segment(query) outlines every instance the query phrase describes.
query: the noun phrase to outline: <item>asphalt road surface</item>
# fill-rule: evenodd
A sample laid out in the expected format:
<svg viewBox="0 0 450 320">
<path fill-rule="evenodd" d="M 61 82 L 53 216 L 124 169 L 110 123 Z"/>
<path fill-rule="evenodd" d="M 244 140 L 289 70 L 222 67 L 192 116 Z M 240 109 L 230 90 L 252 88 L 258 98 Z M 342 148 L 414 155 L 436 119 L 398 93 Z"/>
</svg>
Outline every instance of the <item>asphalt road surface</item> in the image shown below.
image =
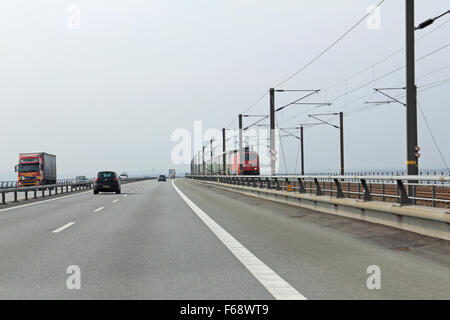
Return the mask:
<svg viewBox="0 0 450 320">
<path fill-rule="evenodd" d="M 92 190 L 33 202 L 20 202 L 16 205 L 0 206 L 0 298 L 7 299 L 282 299 L 450 299 L 450 243 L 391 228 L 345 218 L 328 215 L 216 189 L 191 180 L 177 179 L 174 183 L 151 180 L 122 185 L 123 195 L 109 194 L 92 195 Z M 377 266 L 381 272 L 379 279 L 380 289 L 367 289 L 368 266 Z M 81 284 L 79 289 L 68 289 L 75 283 Z"/>
</svg>

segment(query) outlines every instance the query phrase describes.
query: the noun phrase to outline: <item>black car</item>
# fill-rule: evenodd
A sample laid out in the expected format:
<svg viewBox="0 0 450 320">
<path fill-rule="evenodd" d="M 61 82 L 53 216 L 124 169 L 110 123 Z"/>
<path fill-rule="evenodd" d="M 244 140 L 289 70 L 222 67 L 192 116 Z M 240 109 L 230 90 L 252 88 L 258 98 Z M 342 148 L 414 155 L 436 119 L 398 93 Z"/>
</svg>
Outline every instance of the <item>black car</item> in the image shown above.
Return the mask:
<svg viewBox="0 0 450 320">
<path fill-rule="evenodd" d="M 160 181 L 164 181 L 165 183 L 166 179 L 165 175 L 159 175 L 158 179 L 158 183 Z"/>
<path fill-rule="evenodd" d="M 118 177 L 117 173 L 110 171 L 103 171 L 99 172 L 94 180 L 94 194 L 98 194 L 100 191 L 103 192 L 116 192 L 114 193 L 119 194 L 121 193 L 121 189 L 120 180 Z"/>
</svg>

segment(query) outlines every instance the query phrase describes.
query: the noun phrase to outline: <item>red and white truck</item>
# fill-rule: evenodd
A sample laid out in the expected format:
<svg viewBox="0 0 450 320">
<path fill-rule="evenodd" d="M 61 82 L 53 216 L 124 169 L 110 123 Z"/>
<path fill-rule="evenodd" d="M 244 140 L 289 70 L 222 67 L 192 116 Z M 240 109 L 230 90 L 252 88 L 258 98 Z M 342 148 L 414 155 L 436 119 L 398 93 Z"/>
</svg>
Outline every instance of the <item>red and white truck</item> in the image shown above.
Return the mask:
<svg viewBox="0 0 450 320">
<path fill-rule="evenodd" d="M 18 174 L 18 187 L 31 186 L 36 186 L 50 184 L 55 184 L 57 180 L 56 167 L 56 156 L 54 155 L 43 152 L 38 152 L 36 153 L 23 153 L 19 154 L 19 163 L 16 165 L 15 170 Z"/>
</svg>

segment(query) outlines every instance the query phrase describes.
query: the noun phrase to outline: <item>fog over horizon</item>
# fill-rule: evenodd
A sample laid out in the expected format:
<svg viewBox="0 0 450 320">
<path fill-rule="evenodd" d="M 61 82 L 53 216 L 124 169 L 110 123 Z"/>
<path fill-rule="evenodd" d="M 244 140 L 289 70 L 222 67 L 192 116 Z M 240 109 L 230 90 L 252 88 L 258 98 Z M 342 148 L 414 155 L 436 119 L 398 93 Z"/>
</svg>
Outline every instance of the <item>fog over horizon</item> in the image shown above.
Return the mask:
<svg viewBox="0 0 450 320">
<path fill-rule="evenodd" d="M 47 152 L 57 156 L 58 179 L 80 175 L 91 175 L 105 169 L 134 174 L 167 174 L 168 168 L 175 168 L 179 174 L 189 171 L 189 164 L 176 165 L 171 162 L 171 153 L 177 142 L 170 139 L 176 129 L 187 129 L 194 137 L 194 121 L 201 121 L 204 129 L 237 129 L 238 113 L 261 115 L 269 112 L 269 95 L 248 109 L 266 91 L 290 76 L 338 38 L 379 1 L 304 1 L 284 0 L 280 2 L 263 0 L 191 1 L 122 1 L 9 0 L 0 2 L 0 110 L 0 127 L 3 135 L 0 162 L 0 180 L 15 180 L 14 166 L 18 161 L 18 153 Z M 386 0 L 380 7 L 379 28 L 370 28 L 364 21 L 332 49 L 306 69 L 277 89 L 322 89 L 319 93 L 308 98 L 308 102 L 332 102 L 331 106 L 312 109 L 310 113 L 344 112 L 346 171 L 401 170 L 405 168 L 406 154 L 405 108 L 397 103 L 378 105 L 364 103 L 387 100 L 383 95 L 374 93 L 374 88 L 404 87 L 405 65 L 404 1 Z M 424 30 L 416 31 L 416 78 L 418 92 L 418 133 L 420 150 L 419 169 L 446 169 L 429 131 L 429 127 L 446 161 L 450 165 L 449 135 L 450 103 L 450 16 L 446 15 Z M 339 167 L 339 130 L 327 125 L 305 128 L 305 171 L 310 172 L 337 172 Z M 284 136 L 279 157 L 279 172 L 299 172 L 298 139 Z M 296 127 L 301 123 L 314 122 L 308 116 L 309 107 L 296 105 L 277 113 L 277 123 L 284 127 Z M 416 24 L 448 10 L 448 1 L 435 0 L 432 7 L 426 0 L 416 0 Z M 300 97 L 299 92 L 276 93 L 277 108 Z M 80 28 L 67 27 L 74 6 L 80 10 Z M 244 118 L 245 128 L 258 118 Z M 337 125 L 336 117 L 322 117 Z M 391 93 L 404 100 L 402 91 Z"/>
</svg>

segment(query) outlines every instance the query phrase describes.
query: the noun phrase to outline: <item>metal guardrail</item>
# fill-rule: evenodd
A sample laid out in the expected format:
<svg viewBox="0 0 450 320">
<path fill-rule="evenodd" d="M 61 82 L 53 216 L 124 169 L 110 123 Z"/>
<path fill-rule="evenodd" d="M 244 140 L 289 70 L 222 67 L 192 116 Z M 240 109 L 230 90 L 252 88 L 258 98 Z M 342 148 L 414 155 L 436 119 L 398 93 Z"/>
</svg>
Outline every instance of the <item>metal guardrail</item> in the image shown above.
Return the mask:
<svg viewBox="0 0 450 320">
<path fill-rule="evenodd" d="M 18 202 L 18 194 L 23 193 L 25 197 L 24 201 L 25 200 L 29 200 L 29 193 L 32 193 L 32 199 L 38 199 L 38 193 L 41 193 L 41 198 L 54 195 L 84 190 L 93 188 L 93 181 L 83 182 L 75 182 L 70 179 L 65 180 L 59 180 L 59 183 L 50 185 L 42 185 L 38 186 L 22 187 L 13 186 L 0 187 L 0 193 L 1 197 L 0 202 L 1 205 L 6 205 L 6 194 L 10 193 L 14 194 L 13 202 Z M 126 184 L 128 183 L 141 181 L 145 180 L 156 179 L 155 177 L 148 177 L 144 178 L 129 178 L 121 180 L 121 184 Z M 64 183 L 61 181 L 66 181 Z"/>
<path fill-rule="evenodd" d="M 0 181 L 0 189 L 6 188 L 10 188 L 18 186 L 17 185 L 17 181 Z"/>
<path fill-rule="evenodd" d="M 346 171 L 345 176 L 407 176 L 407 171 L 397 171 L 393 170 L 391 171 L 369 171 L 347 172 Z M 427 177 L 434 176 L 443 176 L 450 175 L 450 171 L 436 170 L 423 170 L 419 172 L 418 176 L 423 176 Z M 323 176 L 337 176 L 341 173 L 333 172 L 315 172 L 313 173 L 309 173 L 306 175 Z M 424 184 L 431 184 L 431 183 L 435 184 L 442 183 L 437 181 L 432 181 L 428 179 L 425 179 L 418 182 Z M 292 173 L 294 174 L 287 173 L 289 174 L 283 174 L 283 176 L 294 176 L 299 174 Z"/>
<path fill-rule="evenodd" d="M 56 195 L 58 194 L 58 190 L 61 194 L 87 189 L 91 189 L 93 186 L 93 182 L 89 182 L 77 183 L 69 182 L 71 183 L 61 183 L 50 185 L 46 185 L 26 187 L 12 187 L 0 189 L 1 199 L 1 204 L 4 205 L 6 204 L 6 193 L 14 193 L 14 202 L 18 202 L 18 194 L 23 192 L 25 196 L 25 200 L 29 200 L 29 193 L 31 192 L 33 195 L 33 199 L 37 199 L 38 192 L 40 192 L 42 198 L 52 195 L 52 191 Z M 47 195 L 44 193 L 47 191 Z"/>
<path fill-rule="evenodd" d="M 7 188 L 16 188 L 17 186 L 17 181 L 0 181 L 0 189 Z M 72 183 L 75 181 L 72 179 L 58 179 L 56 183 L 57 184 L 61 184 Z"/>
<path fill-rule="evenodd" d="M 189 178 L 257 188 L 263 188 L 291 192 L 307 193 L 317 195 L 327 195 L 338 198 L 355 198 L 367 201 L 377 200 L 384 201 L 396 202 L 402 205 L 416 204 L 432 206 L 450 207 L 450 176 L 418 175 L 419 176 L 398 175 L 372 175 L 368 176 L 354 175 L 302 175 L 256 176 L 199 175 L 186 175 Z M 423 184 L 425 181 L 432 184 Z"/>
</svg>

